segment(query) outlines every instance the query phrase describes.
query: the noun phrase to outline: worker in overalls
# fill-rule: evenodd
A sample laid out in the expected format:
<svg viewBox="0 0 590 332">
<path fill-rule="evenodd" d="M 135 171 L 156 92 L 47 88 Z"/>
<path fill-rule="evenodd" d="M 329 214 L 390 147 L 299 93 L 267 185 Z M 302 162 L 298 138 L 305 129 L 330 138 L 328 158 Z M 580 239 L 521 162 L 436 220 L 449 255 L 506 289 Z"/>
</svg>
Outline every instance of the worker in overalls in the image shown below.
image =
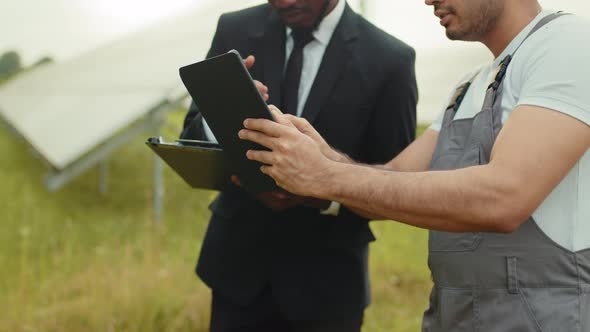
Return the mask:
<svg viewBox="0 0 590 332">
<path fill-rule="evenodd" d="M 383 166 L 360 165 L 329 147 L 309 123 L 271 108 L 277 121 L 247 119 L 239 137 L 265 145 L 271 151 L 249 151 L 247 157 L 265 164 L 261 169 L 285 189 L 296 194 L 340 202 L 354 212 L 377 219 L 390 219 L 430 230 L 429 263 L 434 283 L 429 308 L 424 315 L 422 331 L 590 331 L 590 21 L 576 16 L 544 10 L 536 0 L 425 0 L 431 5 L 450 39 L 483 42 L 495 56 L 493 63 L 476 71 L 459 84 L 440 118 L 419 138 L 395 159 Z"/>
</svg>

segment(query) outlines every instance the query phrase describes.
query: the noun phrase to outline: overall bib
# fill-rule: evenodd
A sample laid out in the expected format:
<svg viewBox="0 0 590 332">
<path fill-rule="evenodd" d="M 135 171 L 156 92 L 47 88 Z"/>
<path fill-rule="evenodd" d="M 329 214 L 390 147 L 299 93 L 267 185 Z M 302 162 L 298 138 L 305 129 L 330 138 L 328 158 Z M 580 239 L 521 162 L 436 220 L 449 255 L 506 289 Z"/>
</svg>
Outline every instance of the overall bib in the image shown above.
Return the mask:
<svg viewBox="0 0 590 332">
<path fill-rule="evenodd" d="M 422 330 L 426 332 L 473 331 L 523 332 L 530 331 L 590 332 L 590 250 L 572 252 L 560 246 L 545 235 L 531 217 L 516 231 L 510 234 L 486 233 L 455 233 L 431 231 L 429 239 L 429 264 L 434 283 L 430 299 L 430 307 L 424 314 Z M 431 166 L 431 170 L 450 170 L 487 164 L 496 138 L 502 126 L 501 99 L 503 80 L 512 57 L 508 55 L 501 63 L 497 75 L 487 91 L 482 110 L 474 118 L 454 120 L 455 115 L 471 83 L 461 86 L 451 104 L 446 111 Z M 540 21 L 527 38 L 541 27 L 562 14 L 553 14 Z"/>
</svg>

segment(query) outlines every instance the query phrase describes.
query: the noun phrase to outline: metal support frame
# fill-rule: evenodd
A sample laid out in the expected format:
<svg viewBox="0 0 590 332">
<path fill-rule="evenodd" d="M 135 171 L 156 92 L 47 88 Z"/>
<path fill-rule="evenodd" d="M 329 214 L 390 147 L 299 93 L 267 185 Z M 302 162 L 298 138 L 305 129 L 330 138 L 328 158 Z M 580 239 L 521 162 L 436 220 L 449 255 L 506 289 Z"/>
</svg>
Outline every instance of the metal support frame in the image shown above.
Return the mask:
<svg viewBox="0 0 590 332">
<path fill-rule="evenodd" d="M 153 181 L 153 213 L 154 221 L 156 225 L 161 225 L 163 218 L 163 210 L 164 188 L 163 164 L 159 156 L 154 156 Z M 155 115 L 152 121 L 154 135 L 159 135 L 161 130 L 162 119 Z"/>
<path fill-rule="evenodd" d="M 135 123 L 125 130 L 109 139 L 95 149 L 90 153 L 61 170 L 51 170 L 45 180 L 45 184 L 48 190 L 52 192 L 57 191 L 74 178 L 78 176 L 90 168 L 98 164 L 104 163 L 105 165 L 101 167 L 101 183 L 104 177 L 104 184 L 99 185 L 101 191 L 106 189 L 106 178 L 107 174 L 106 165 L 106 160 L 110 154 L 137 136 L 160 125 L 154 121 L 162 121 L 162 116 L 170 107 L 170 103 L 166 102 L 155 108 L 142 120 Z"/>
<path fill-rule="evenodd" d="M 47 160 L 39 155 L 40 158 L 49 166 L 50 170 L 45 178 L 45 185 L 48 191 L 54 192 L 60 189 L 76 177 L 96 165 L 99 167 L 98 187 L 100 194 L 106 194 L 108 190 L 108 157 L 113 152 L 136 137 L 148 131 L 153 135 L 158 135 L 161 127 L 164 121 L 164 114 L 170 110 L 179 106 L 188 95 L 184 93 L 171 100 L 169 99 L 164 101 L 155 107 L 142 119 L 137 121 L 120 133 L 110 138 L 81 158 L 77 160 L 63 169 L 56 169 L 51 166 Z M 162 223 L 164 190 L 163 164 L 159 157 L 154 156 L 153 184 L 154 188 L 153 195 L 154 221 L 157 225 Z M 12 126 L 0 114 L 0 126 L 5 127 L 18 137 L 22 138 L 18 131 Z M 37 156 L 38 151 L 33 150 Z"/>
</svg>

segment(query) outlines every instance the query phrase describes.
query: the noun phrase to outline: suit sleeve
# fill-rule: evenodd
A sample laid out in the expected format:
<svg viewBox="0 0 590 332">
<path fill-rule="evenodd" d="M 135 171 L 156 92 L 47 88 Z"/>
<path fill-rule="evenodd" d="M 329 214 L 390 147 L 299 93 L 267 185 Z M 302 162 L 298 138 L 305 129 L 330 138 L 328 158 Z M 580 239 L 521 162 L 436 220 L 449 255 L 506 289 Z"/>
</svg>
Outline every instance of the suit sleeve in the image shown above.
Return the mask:
<svg viewBox="0 0 590 332">
<path fill-rule="evenodd" d="M 364 143 L 364 150 L 367 154 L 366 159 L 371 163 L 385 163 L 391 160 L 407 147 L 415 139 L 417 122 L 416 108 L 418 99 L 418 93 L 415 75 L 415 53 L 411 48 L 403 61 L 399 61 L 386 80 L 386 84 L 382 85 L 371 120 L 367 136 Z"/>
<path fill-rule="evenodd" d="M 192 101 L 187 114 L 184 119 L 182 131 L 180 135 L 180 139 L 184 139 L 207 140 L 203 125 L 203 118 L 197 106 L 194 101 Z M 219 20 L 215 34 L 213 38 L 212 44 L 207 54 L 206 59 L 223 53 L 229 51 L 223 37 L 225 35 L 223 32 L 225 17 L 223 14 Z"/>
</svg>

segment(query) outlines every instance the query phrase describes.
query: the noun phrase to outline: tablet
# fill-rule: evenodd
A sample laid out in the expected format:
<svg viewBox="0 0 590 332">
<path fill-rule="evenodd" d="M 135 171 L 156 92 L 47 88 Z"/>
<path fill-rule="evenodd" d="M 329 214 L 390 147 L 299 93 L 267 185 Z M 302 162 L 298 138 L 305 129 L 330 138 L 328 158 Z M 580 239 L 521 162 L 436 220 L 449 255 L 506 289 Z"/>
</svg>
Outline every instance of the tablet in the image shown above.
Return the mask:
<svg viewBox="0 0 590 332">
<path fill-rule="evenodd" d="M 234 50 L 224 54 L 180 68 L 180 76 L 189 93 L 214 134 L 236 173 L 247 190 L 254 193 L 277 190 L 277 187 L 273 179 L 264 174 L 260 170 L 261 163 L 246 159 L 246 151 L 251 149 L 262 150 L 267 149 L 253 142 L 240 140 L 237 133 L 243 128 L 243 121 L 248 118 L 258 118 L 273 119 L 268 107 L 256 87 L 238 52 Z"/>
<path fill-rule="evenodd" d="M 205 141 L 179 140 L 173 143 L 166 143 L 159 137 L 152 137 L 147 140 L 146 144 L 189 185 L 194 188 L 198 188 L 222 191 L 228 189 L 232 186 L 231 179 L 232 174 L 226 157 L 222 150 L 217 144 Z"/>
</svg>

